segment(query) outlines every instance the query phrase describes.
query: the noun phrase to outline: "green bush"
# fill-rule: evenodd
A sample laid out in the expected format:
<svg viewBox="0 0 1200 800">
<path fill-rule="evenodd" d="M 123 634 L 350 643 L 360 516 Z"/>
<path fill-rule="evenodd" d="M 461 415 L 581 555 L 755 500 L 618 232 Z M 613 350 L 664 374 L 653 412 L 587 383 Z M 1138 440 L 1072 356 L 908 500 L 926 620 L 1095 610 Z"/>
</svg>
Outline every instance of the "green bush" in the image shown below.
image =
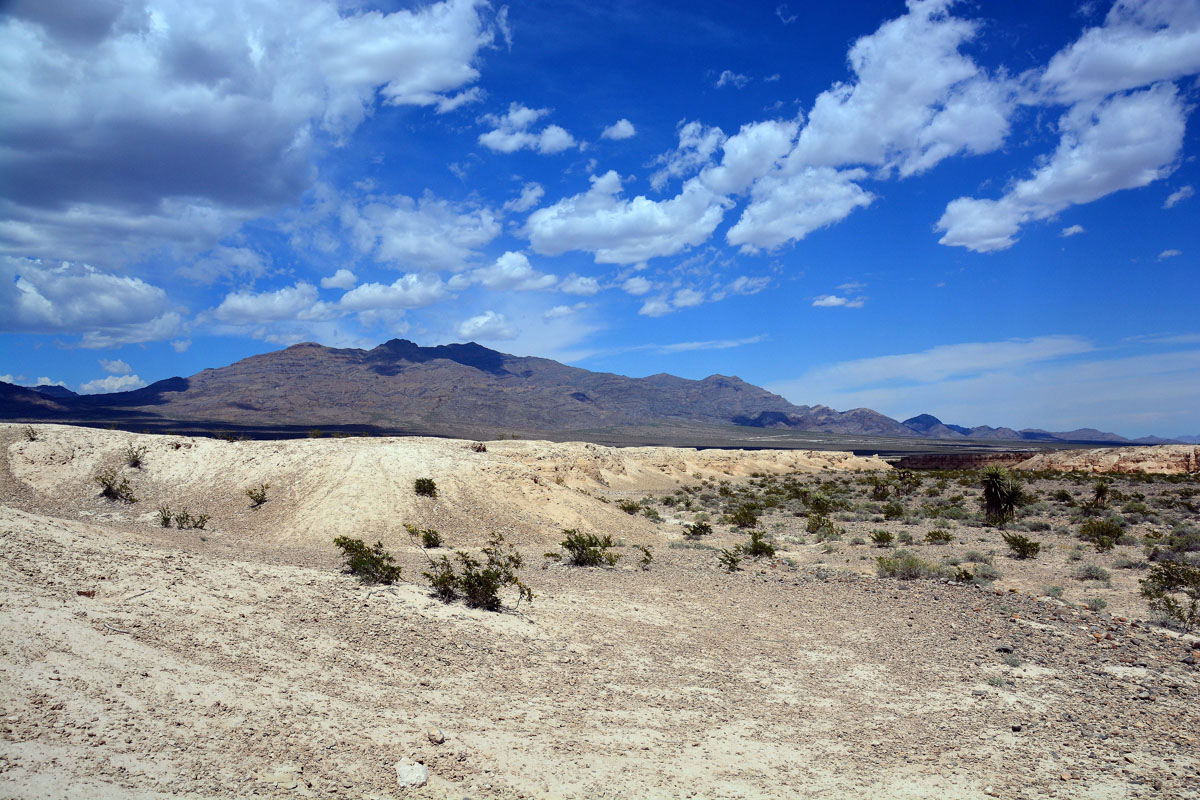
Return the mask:
<svg viewBox="0 0 1200 800">
<path fill-rule="evenodd" d="M 423 549 L 436 549 L 442 547 L 444 541 L 442 536 L 436 529 L 421 529 L 405 522 L 404 527 L 410 537 L 414 542 L 418 542 Z"/>
<path fill-rule="evenodd" d="M 844 532 L 831 520 L 827 516 L 821 515 L 810 515 L 807 520 L 806 528 L 807 532 L 814 535 L 817 542 L 833 541 L 840 540 Z"/>
<path fill-rule="evenodd" d="M 143 460 L 148 448 L 145 446 L 136 446 L 129 443 L 123 452 L 123 457 L 126 464 L 132 468 L 139 468 L 143 465 Z"/>
<path fill-rule="evenodd" d="M 419 496 L 435 498 L 439 494 L 435 482 L 432 478 L 419 478 L 414 480 L 414 492 Z"/>
<path fill-rule="evenodd" d="M 1098 612 L 1107 607 L 1107 601 L 1101 598 L 1087 598 L 1082 603 L 1082 605 L 1092 611 Z"/>
<path fill-rule="evenodd" d="M 989 584 L 1003 576 L 996 568 L 989 563 L 976 563 L 972 581 L 978 584 Z"/>
<path fill-rule="evenodd" d="M 36 429 L 28 425 L 23 430 L 23 434 L 28 442 L 33 442 L 38 440 L 38 433 Z"/>
<path fill-rule="evenodd" d="M 758 524 L 758 517 L 755 508 L 748 504 L 740 504 L 730 515 L 730 520 L 733 525 L 740 528 L 752 528 Z"/>
<path fill-rule="evenodd" d="M 1006 469 L 996 466 L 988 466 L 983 470 L 981 478 L 986 521 L 991 525 L 1000 526 L 1009 521 L 1015 516 L 1016 509 L 1025 499 L 1025 492 L 1019 480 Z"/>
<path fill-rule="evenodd" d="M 1093 580 L 1108 583 L 1111 579 L 1111 573 L 1098 565 L 1090 564 L 1079 567 L 1075 573 L 1075 577 L 1080 580 Z"/>
<path fill-rule="evenodd" d="M 740 570 L 743 550 L 741 545 L 735 545 L 733 548 L 720 550 L 718 554 L 718 560 L 722 566 L 730 573 Z"/>
<path fill-rule="evenodd" d="M 435 560 L 431 558 L 431 569 L 422 574 L 430 583 L 436 597 L 449 604 L 461 596 L 469 607 L 498 612 L 502 607 L 499 591 L 506 586 L 515 586 L 518 591 L 517 606 L 523 598 L 530 603 L 535 595 L 520 579 L 516 571 L 523 566 L 523 559 L 519 552 L 507 545 L 501 534 L 496 534 L 482 551 L 487 561 L 481 561 L 462 551 L 456 551 L 455 558 L 460 569 L 456 572 L 449 558 L 444 555 Z"/>
<path fill-rule="evenodd" d="M 356 576 L 365 583 L 373 583 L 392 584 L 401 578 L 401 568 L 395 564 L 393 556 L 385 550 L 381 542 L 377 542 L 373 547 L 369 547 L 361 540 L 341 536 L 334 539 L 334 544 L 342 550 L 345 571 Z"/>
<path fill-rule="evenodd" d="M 883 515 L 886 520 L 894 520 L 903 518 L 905 511 L 904 505 L 897 501 L 891 501 L 883 506 Z"/>
<path fill-rule="evenodd" d="M 619 500 L 616 505 L 619 509 L 630 515 L 635 515 L 642 510 L 642 505 L 640 502 L 632 500 Z"/>
<path fill-rule="evenodd" d="M 1007 546 L 1011 549 L 1014 555 L 1018 559 L 1034 559 L 1040 551 L 1041 545 L 1040 543 L 1025 536 L 1017 533 L 1003 533 L 1002 537 Z"/>
<path fill-rule="evenodd" d="M 742 551 L 751 558 L 768 557 L 773 557 L 776 552 L 775 547 L 763 538 L 763 533 L 759 530 L 755 529 L 750 532 L 750 538 L 748 543 L 742 546 Z"/>
<path fill-rule="evenodd" d="M 1093 544 L 1097 552 L 1107 552 L 1112 550 L 1123 534 L 1123 527 L 1113 519 L 1107 519 L 1091 518 L 1084 521 L 1077 536 L 1082 540 Z"/>
<path fill-rule="evenodd" d="M 651 548 L 645 545 L 635 545 L 635 548 L 639 550 L 642 555 L 638 562 L 639 567 L 643 570 L 648 570 L 654 558 Z"/>
<path fill-rule="evenodd" d="M 170 528 L 174 517 L 172 510 L 168 505 L 161 505 L 158 509 L 158 520 L 161 527 L 166 528 Z"/>
<path fill-rule="evenodd" d="M 107 499 L 113 501 L 121 501 L 127 503 L 133 503 L 137 501 L 127 478 L 122 477 L 116 468 L 109 467 L 100 470 L 94 478 L 95 482 L 101 487 L 101 494 Z"/>
<path fill-rule="evenodd" d="M 911 552 L 901 550 L 894 556 L 881 556 L 877 558 L 877 572 L 880 577 L 893 577 L 905 580 L 924 578 L 936 578 L 945 577 L 946 573 L 945 569 L 939 565 L 924 561 Z"/>
<path fill-rule="evenodd" d="M 606 534 L 602 537 L 589 533 L 582 533 L 574 529 L 564 529 L 563 533 L 566 538 L 559 544 L 569 555 L 568 563 L 574 566 L 587 567 L 614 566 L 620 558 L 620 554 L 609 551 L 616 546 L 611 536 Z"/>
<path fill-rule="evenodd" d="M 698 521 L 693 523 L 684 525 L 684 536 L 689 539 L 698 539 L 712 533 L 712 528 L 710 524 L 703 521 Z"/>
<path fill-rule="evenodd" d="M 875 546 L 880 547 L 889 547 L 893 545 L 895 537 L 891 532 L 882 529 L 878 529 L 871 532 L 871 539 Z"/>
<path fill-rule="evenodd" d="M 1146 597 L 1151 611 L 1161 616 L 1171 623 L 1187 630 L 1200 626 L 1200 566 L 1177 561 L 1166 561 L 1154 565 L 1146 578 L 1140 581 L 1142 594 Z"/>
<path fill-rule="evenodd" d="M 268 490 L 270 487 L 268 483 L 263 483 L 258 486 L 249 488 L 245 490 L 245 494 L 251 501 L 251 508 L 257 508 L 263 505 L 268 500 Z"/>
<path fill-rule="evenodd" d="M 946 545 L 954 541 L 954 537 L 948 530 L 939 528 L 931 531 L 925 536 L 925 541 L 930 544 L 939 545 Z"/>
</svg>

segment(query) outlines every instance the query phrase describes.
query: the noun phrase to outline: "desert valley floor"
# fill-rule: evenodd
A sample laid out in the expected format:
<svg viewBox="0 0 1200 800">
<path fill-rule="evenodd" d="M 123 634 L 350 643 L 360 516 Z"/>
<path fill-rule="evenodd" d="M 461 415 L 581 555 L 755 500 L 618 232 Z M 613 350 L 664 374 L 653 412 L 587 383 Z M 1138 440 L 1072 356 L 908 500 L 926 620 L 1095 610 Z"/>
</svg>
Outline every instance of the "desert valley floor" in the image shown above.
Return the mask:
<svg viewBox="0 0 1200 800">
<path fill-rule="evenodd" d="M 1038 501 L 1013 524 L 1044 544 L 1038 559 L 1012 559 L 998 530 L 978 523 L 978 490 L 948 477 L 918 476 L 898 515 L 865 497 L 870 484 L 899 479 L 884 461 L 831 452 L 690 450 L 516 441 L 356 438 L 256 442 L 144 435 L 52 425 L 0 425 L 0 797 L 776 798 L 1187 798 L 1200 792 L 1200 639 L 1154 624 L 1138 591 L 1144 545 L 1167 530 L 1194 530 L 1198 448 L 1166 447 L 1056 453 L 1025 467 Z M 476 553 L 497 531 L 520 550 L 534 600 L 496 614 L 434 599 L 422 574 L 429 562 L 403 524 L 440 531 L 448 548 Z M 722 520 L 721 503 L 786 481 L 836 499 L 832 536 L 810 536 L 800 501 L 765 507 L 757 524 L 778 550 L 774 558 L 743 559 L 739 571 L 724 570 L 717 555 L 748 536 Z M 1127 539 L 1109 553 L 1079 547 L 1074 522 L 1098 472 L 1110 472 Z M 977 580 L 880 578 L 872 536 L 881 529 L 939 570 L 974 564 Z M 382 542 L 404 570 L 400 583 L 366 585 L 341 571 L 338 535 Z M 543 555 L 558 550 L 565 528 L 613 536 L 622 559 L 612 568 L 575 568 Z M 125 479 L 138 502 L 107 501 L 94 478 L 107 467 Z M 160 526 L 161 506 L 208 516 L 203 528 Z M 688 539 L 685 526 L 707 517 L 713 533 Z M 418 477 L 436 481 L 436 498 L 413 493 Z M 264 484 L 267 501 L 254 508 L 245 490 Z M 1072 480 L 1049 477 L 1049 470 L 1083 470 Z M 949 544 L 926 539 L 936 529 L 949 531 Z M 643 570 L 641 544 L 654 556 Z"/>
</svg>

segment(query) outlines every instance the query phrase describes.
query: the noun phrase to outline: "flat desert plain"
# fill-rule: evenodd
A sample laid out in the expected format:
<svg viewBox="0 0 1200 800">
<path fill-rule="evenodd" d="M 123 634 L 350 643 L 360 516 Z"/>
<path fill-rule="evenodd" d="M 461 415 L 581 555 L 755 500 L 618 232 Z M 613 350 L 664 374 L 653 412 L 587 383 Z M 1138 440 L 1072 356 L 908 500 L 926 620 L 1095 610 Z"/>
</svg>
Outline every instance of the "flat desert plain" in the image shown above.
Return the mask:
<svg viewBox="0 0 1200 800">
<path fill-rule="evenodd" d="M 982 523 L 976 474 L 900 474 L 878 459 L 826 452 L 606 448 L 588 444 L 407 438 L 330 438 L 260 442 L 141 435 L 53 425 L 0 425 L 0 626 L 0 797 L 685 798 L 1182 798 L 1200 795 L 1200 646 L 1196 637 L 1155 623 L 1138 591 L 1153 543 L 1186 542 L 1196 526 L 1196 448 L 1146 448 L 1047 456 L 1021 473 L 1035 496 L 1004 532 Z M 536 595 L 530 604 L 506 588 L 499 613 L 435 600 L 424 577 L 430 554 L 479 551 L 497 532 L 524 557 L 520 576 Z M 365 584 L 343 571 L 338 536 L 381 542 L 403 570 L 395 585 Z M 581 568 L 555 558 L 566 529 L 612 537 L 619 559 L 613 567 Z M 1121 543 L 1103 553 L 1076 538 L 1100 473 L 1108 475 L 1105 515 L 1121 526 Z M 717 556 L 747 542 L 752 529 L 777 550 L 729 572 Z M 934 576 L 911 581 L 879 576 L 878 558 L 900 559 L 902 547 Z M 1035 559 L 1014 559 L 1000 536 L 1019 531 L 1043 547 Z M 426 554 L 405 531 L 405 524 L 440 532 L 446 547 Z M 137 502 L 105 499 L 95 478 L 108 469 Z M 742 505 L 756 518 L 743 528 L 728 522 Z M 419 477 L 435 481 L 435 498 L 413 492 Z M 266 500 L 255 508 L 245 491 L 265 484 Z M 809 532 L 814 515 L 830 522 Z"/>
</svg>

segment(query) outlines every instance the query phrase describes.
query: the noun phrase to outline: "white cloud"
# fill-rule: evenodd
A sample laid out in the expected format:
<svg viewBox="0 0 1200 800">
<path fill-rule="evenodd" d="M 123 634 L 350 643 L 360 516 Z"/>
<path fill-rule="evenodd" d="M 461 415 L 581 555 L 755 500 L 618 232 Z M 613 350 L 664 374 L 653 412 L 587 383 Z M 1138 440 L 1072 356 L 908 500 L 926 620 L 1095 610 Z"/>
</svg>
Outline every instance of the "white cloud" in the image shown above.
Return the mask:
<svg viewBox="0 0 1200 800">
<path fill-rule="evenodd" d="M 170 343 L 175 352 L 179 353 L 186 352 L 191 346 L 191 339 L 178 339 L 180 340 L 175 340 Z"/>
<path fill-rule="evenodd" d="M 777 165 L 778 161 L 790 152 L 799 127 L 799 121 L 782 121 L 770 120 L 745 125 L 734 135 L 722 141 L 722 157 L 719 164 L 705 168 L 701 174 L 701 181 L 716 194 L 739 194 L 745 191 L 759 178 L 767 174 Z"/>
<path fill-rule="evenodd" d="M 477 340 L 491 341 L 500 340 L 510 340 L 517 337 L 518 332 L 508 321 L 503 314 L 499 314 L 493 311 L 487 311 L 482 314 L 470 318 L 462 322 L 457 329 L 458 335 L 464 339 L 472 341 Z"/>
<path fill-rule="evenodd" d="M 623 140 L 633 137 L 636 133 L 635 127 L 628 119 L 622 118 L 615 123 L 605 128 L 601 134 L 601 138 L 613 140 Z"/>
<path fill-rule="evenodd" d="M 357 276 L 351 271 L 344 268 L 340 268 L 331 276 L 324 277 L 320 281 L 320 287 L 327 289 L 339 289 L 348 290 L 354 288 L 357 282 Z"/>
<path fill-rule="evenodd" d="M 621 288 L 627 293 L 634 296 L 641 296 L 646 294 L 652 290 L 653 286 L 652 282 L 645 278 L 640 276 L 633 276 L 628 278 L 621 284 Z"/>
<path fill-rule="evenodd" d="M 506 202 L 502 206 L 503 210 L 514 213 L 522 213 L 536 206 L 545 193 L 544 187 L 535 182 L 530 182 L 523 186 L 519 196 Z"/>
<path fill-rule="evenodd" d="M 1077 41 L 1054 56 L 1041 77 L 1041 90 L 1055 101 L 1069 103 L 1095 98 L 1165 80 L 1173 80 L 1200 71 L 1200 6 L 1193 2 L 1134 2 L 1118 0 L 1108 13 L 1104 25 L 1087 30 Z"/>
<path fill-rule="evenodd" d="M 99 363 L 105 372 L 115 376 L 123 376 L 131 374 L 133 371 L 131 366 L 122 360 L 118 359 L 109 360 L 107 359 L 99 359 Z"/>
<path fill-rule="evenodd" d="M 828 167 L 810 167 L 793 174 L 781 170 L 756 182 L 751 193 L 751 201 L 736 224 L 727 231 L 726 238 L 730 245 L 740 245 L 742 252 L 753 253 L 763 249 L 773 249 L 790 241 L 802 239 L 813 231 L 842 220 L 857 208 L 869 206 L 875 197 L 855 183 L 866 175 L 861 169 L 839 171 Z"/>
<path fill-rule="evenodd" d="M 503 254 L 491 265 L 474 270 L 471 274 L 473 281 L 493 290 L 502 290 L 525 291 L 550 289 L 558 282 L 554 275 L 540 273 L 533 269 L 528 259 L 524 254 L 510 251 Z"/>
<path fill-rule="evenodd" d="M 1190 198 L 1195 194 L 1195 189 L 1190 185 L 1185 185 L 1169 195 L 1164 203 L 1163 208 L 1168 209 L 1172 208 L 1179 203 Z"/>
<path fill-rule="evenodd" d="M 543 313 L 543 317 L 546 321 L 567 317 L 576 313 L 589 307 L 589 304 L 585 302 L 580 302 L 573 305 L 559 305 L 551 308 Z"/>
<path fill-rule="evenodd" d="M 675 343 L 666 345 L 647 345 L 637 348 L 653 350 L 662 353 L 688 352 L 702 350 L 714 350 L 729 349 L 765 341 L 769 338 L 763 334 L 751 337 L 738 339 L 716 340 L 696 341 Z"/>
<path fill-rule="evenodd" d="M 67 385 L 62 381 L 55 381 L 48 377 L 38 377 L 34 386 L 60 386 L 64 387 Z"/>
<path fill-rule="evenodd" d="M 776 15 L 785 26 L 793 23 L 798 19 L 798 15 L 789 13 L 788 4 L 781 4 L 775 8 Z"/>
<path fill-rule="evenodd" d="M 1185 124 L 1185 110 L 1173 84 L 1161 84 L 1146 90 L 1114 97 L 1097 104 L 1079 104 L 1060 119 L 1062 139 L 1055 153 L 1028 178 L 1015 183 L 999 200 L 960 198 L 950 202 L 935 229 L 945 232 L 939 243 L 951 246 L 963 246 L 980 253 L 1012 247 L 1022 224 L 1050 217 L 1072 205 L 1088 203 L 1119 190 L 1144 186 L 1169 174 L 1182 144 Z"/>
<path fill-rule="evenodd" d="M 0 331 L 15 333 L 59 334 L 81 334 L 84 347 L 99 347 L 167 338 L 179 330 L 183 320 L 178 313 L 169 309 L 166 292 L 138 278 L 107 273 L 85 264 L 62 263 L 51 265 L 37 260 L 0 257 Z"/>
<path fill-rule="evenodd" d="M 200 259 L 178 269 L 179 275 L 208 285 L 219 279 L 235 277 L 245 279 L 260 277 L 265 275 L 270 265 L 270 259 L 251 249 L 240 247 L 218 246 L 213 248 Z"/>
<path fill-rule="evenodd" d="M 228 294 L 221 303 L 212 313 L 213 318 L 220 322 L 235 325 L 259 324 L 265 322 L 297 319 L 312 312 L 318 301 L 318 289 L 308 282 L 299 282 L 292 286 L 264 292 L 241 291 Z"/>
<path fill-rule="evenodd" d="M 11 384 L 17 384 L 18 380 L 15 376 L 10 373 L 0 374 L 0 382 L 3 382 Z"/>
<path fill-rule="evenodd" d="M 435 275 L 427 273 L 419 274 L 410 273 L 402 276 L 389 285 L 374 283 L 365 283 L 342 295 L 337 304 L 339 308 L 349 311 L 363 312 L 418 308 L 425 307 L 449 297 L 448 286 Z"/>
<path fill-rule="evenodd" d="M 576 146 L 576 141 L 566 130 L 557 125 L 549 125 L 537 134 L 527 129 L 539 119 L 549 113 L 549 109 L 532 109 L 514 101 L 504 115 L 484 115 L 483 120 L 494 127 L 478 137 L 479 143 L 496 152 L 511 153 L 527 148 L 543 154 L 554 154 Z"/>
<path fill-rule="evenodd" d="M 1159 261 L 1169 258 L 1176 257 L 1182 255 L 1182 251 L 1175 249 L 1168 249 L 1161 252 L 1158 256 Z"/>
<path fill-rule="evenodd" d="M 565 198 L 550 206 L 539 209 L 529 216 L 525 230 L 535 251 L 544 255 L 557 255 L 570 250 L 591 251 L 598 263 L 634 263 L 658 256 L 671 255 L 708 238 L 724 215 L 725 199 L 718 197 L 694 179 L 685 184 L 680 194 L 670 200 L 655 202 L 641 195 L 629 200 L 621 198 L 621 179 L 614 170 L 591 178 L 592 187 L 585 193 Z"/>
<path fill-rule="evenodd" d="M 732 86 L 738 89 L 744 88 L 749 82 L 750 77 L 727 69 L 722 71 L 714 85 L 718 88 L 728 86 Z"/>
<path fill-rule="evenodd" d="M 1084 226 L 1077 224 L 1062 229 L 1060 236 L 1065 238 L 1081 234 L 1085 232 Z"/>
<path fill-rule="evenodd" d="M 90 394 L 107 393 L 128 391 L 144 387 L 149 384 L 136 375 L 113 375 L 103 378 L 89 381 L 81 385 L 80 390 L 81 394 Z"/>
<path fill-rule="evenodd" d="M 834 295 L 822 295 L 815 298 L 811 305 L 814 307 L 822 307 L 827 308 L 831 307 L 862 308 L 865 302 L 864 298 L 860 297 L 851 298 Z"/>
<path fill-rule="evenodd" d="M 736 295 L 747 296 L 759 293 L 770 285 L 771 279 L 764 276 L 753 277 L 745 276 L 740 276 L 726 284 L 717 288 L 712 292 L 711 299 L 715 301 L 723 300 L 730 295 Z"/>
<path fill-rule="evenodd" d="M 660 192 L 670 179 L 687 176 L 710 164 L 713 156 L 726 139 L 720 127 L 706 127 L 698 121 L 686 122 L 680 121 L 678 128 L 679 143 L 676 148 L 657 157 L 653 163 L 664 165 L 650 176 L 651 187 Z"/>
<path fill-rule="evenodd" d="M 657 317 L 672 313 L 675 309 L 665 299 L 651 299 L 644 302 L 638 313 L 644 316 Z"/>
<path fill-rule="evenodd" d="M 392 262 L 402 268 L 435 269 L 459 269 L 479 255 L 477 249 L 490 242 L 501 233 L 501 226 L 492 210 L 467 203 L 451 203 L 428 194 L 418 200 L 402 195 L 371 201 L 360 207 L 346 206 L 342 211 L 342 223 L 359 251 L 370 254 L 379 261 Z"/>
<path fill-rule="evenodd" d="M 700 306 L 705 300 L 705 296 L 704 292 L 688 288 L 684 288 L 676 291 L 671 299 L 671 304 L 674 308 L 679 309 Z"/>
<path fill-rule="evenodd" d="M 436 108 L 437 113 L 442 114 L 455 110 L 465 105 L 481 101 L 484 97 L 486 93 L 480 87 L 473 87 L 452 96 L 443 97 L 437 101 Z"/>
<path fill-rule="evenodd" d="M 564 293 L 581 296 L 590 296 L 594 295 L 600 291 L 600 285 L 596 279 L 589 277 L 572 274 L 563 280 L 559 287 Z"/>
<path fill-rule="evenodd" d="M 22 2 L 8 5 L 0 36 L 6 67 L 5 113 L 0 138 L 5 178 L 0 207 L 0 249 L 13 254 L 118 262 L 131 260 L 164 243 L 202 250 L 269 208 L 295 201 L 314 181 L 313 156 L 322 139 L 346 137 L 380 103 L 396 105 L 447 105 L 451 93 L 477 80 L 476 56 L 494 39 L 487 8 L 474 0 L 454 0 L 386 13 L 359 10 L 331 0 L 295 0 L 283 14 L 271 4 L 218 1 L 204 4 L 151 0 L 144 3 L 89 2 L 86 15 L 72 3 Z"/>
</svg>

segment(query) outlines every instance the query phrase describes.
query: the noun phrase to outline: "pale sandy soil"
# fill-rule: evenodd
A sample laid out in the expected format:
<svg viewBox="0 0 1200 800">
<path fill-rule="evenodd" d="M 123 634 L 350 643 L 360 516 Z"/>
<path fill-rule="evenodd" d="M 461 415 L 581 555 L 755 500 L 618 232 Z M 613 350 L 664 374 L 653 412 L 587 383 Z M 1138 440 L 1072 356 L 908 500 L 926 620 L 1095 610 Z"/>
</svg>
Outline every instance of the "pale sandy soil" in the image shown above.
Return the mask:
<svg viewBox="0 0 1200 800">
<path fill-rule="evenodd" d="M 882 580 L 841 567 L 811 544 L 790 545 L 795 564 L 762 560 L 735 574 L 721 572 L 710 550 L 671 549 L 681 530 L 677 520 L 656 524 L 600 501 L 668 490 L 699 478 L 739 480 L 750 474 L 885 469 L 881 461 L 831 453 L 622 450 L 575 444 L 488 442 L 486 454 L 451 439 L 363 439 L 233 443 L 37 425 L 38 441 L 27 441 L 20 426 L 0 426 L 0 797 L 405 797 L 754 798 L 1195 797 L 1200 790 L 1200 672 L 1185 662 L 1196 639 L 1014 593 L 932 582 Z M 403 522 L 440 529 L 451 546 L 474 549 L 499 530 L 522 549 L 535 602 L 498 615 L 431 600 L 420 576 L 424 557 L 403 532 Z M 542 566 L 567 526 L 653 547 L 655 561 L 642 572 L 630 547 L 615 570 Z M 384 542 L 404 566 L 404 584 L 370 588 L 341 573 L 332 537 L 344 534 Z M 131 443 L 148 447 L 141 469 L 123 468 L 140 502 L 114 504 L 99 497 L 92 476 Z M 162 529 L 154 511 L 162 502 L 212 516 L 204 531 Z M 394 765 L 407 759 L 429 768 L 428 785 L 401 790 Z M 411 488 L 418 476 L 436 479 L 439 498 L 417 498 Z M 268 503 L 252 510 L 243 490 L 270 482 Z M 713 537 L 719 547 L 745 538 L 725 527 Z M 432 724 L 446 737 L 437 745 L 426 734 Z"/>
</svg>

